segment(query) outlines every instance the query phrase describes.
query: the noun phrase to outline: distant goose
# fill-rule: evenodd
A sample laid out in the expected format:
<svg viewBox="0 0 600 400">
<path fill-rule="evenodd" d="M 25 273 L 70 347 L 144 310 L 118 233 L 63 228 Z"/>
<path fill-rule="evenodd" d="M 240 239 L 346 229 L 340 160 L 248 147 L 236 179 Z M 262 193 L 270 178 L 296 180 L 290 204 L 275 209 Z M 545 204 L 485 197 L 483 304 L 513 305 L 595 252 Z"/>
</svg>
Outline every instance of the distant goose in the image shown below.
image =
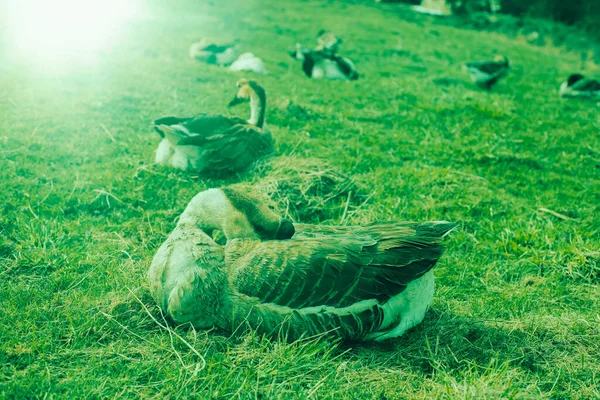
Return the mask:
<svg viewBox="0 0 600 400">
<path fill-rule="evenodd" d="M 264 63 L 260 58 L 256 57 L 253 53 L 248 52 L 240 55 L 237 60 L 232 63 L 230 67 L 231 71 L 249 71 L 254 72 L 260 74 L 266 74 L 267 72 Z"/>
<path fill-rule="evenodd" d="M 328 51 L 320 50 L 313 50 L 303 49 L 301 45 L 297 43 L 296 50 L 288 53 L 294 58 L 302 62 L 302 70 L 309 78 L 318 79 L 341 80 L 357 80 L 359 75 L 352 61 L 347 58 L 339 56 Z"/>
<path fill-rule="evenodd" d="M 190 46 L 189 53 L 190 58 L 205 62 L 209 64 L 222 65 L 228 65 L 234 62 L 238 55 L 237 46 L 232 44 L 222 45 L 211 43 L 208 40 L 204 39 L 199 42 L 194 43 Z"/>
<path fill-rule="evenodd" d="M 359 226 L 329 226 L 294 224 L 280 217 L 255 198 L 232 188 L 206 190 L 195 196 L 180 217 L 176 227 L 156 253 L 148 273 L 151 294 L 162 309 L 178 323 L 190 323 L 197 329 L 219 328 L 231 331 L 247 326 L 271 336 L 280 335 L 289 341 L 321 334 L 349 340 L 369 340 L 380 341 L 398 337 L 422 321 L 433 300 L 434 288 L 433 268 L 444 251 L 441 241 L 456 225 L 443 221 L 419 223 L 411 222 L 392 222 Z M 215 229 L 222 232 L 228 241 L 223 247 L 209 237 Z"/>
<path fill-rule="evenodd" d="M 510 64 L 509 60 L 506 56 L 498 55 L 494 57 L 493 61 L 471 62 L 465 64 L 465 68 L 471 75 L 472 80 L 481 88 L 489 90 L 502 78 L 507 75 L 510 69 Z"/>
<path fill-rule="evenodd" d="M 237 82 L 238 91 L 236 97 L 228 104 L 231 106 L 245 102 L 250 101 L 251 117 L 248 121 L 235 117 L 227 117 L 222 115 L 200 114 L 193 117 L 186 117 L 182 118 L 170 116 L 161 118 L 154 121 L 154 129 L 163 139 L 157 148 L 155 160 L 157 164 L 170 166 L 181 170 L 215 174 L 240 171 L 258 159 L 273 152 L 273 145 L 272 138 L 266 126 L 266 94 L 264 90 L 256 81 L 242 79 Z"/>
<path fill-rule="evenodd" d="M 593 98 L 600 97 L 600 82 L 597 80 L 586 78 L 581 74 L 577 73 L 578 74 L 571 74 L 566 81 L 562 83 L 559 90 L 559 94 L 561 97 L 580 98 Z"/>
</svg>

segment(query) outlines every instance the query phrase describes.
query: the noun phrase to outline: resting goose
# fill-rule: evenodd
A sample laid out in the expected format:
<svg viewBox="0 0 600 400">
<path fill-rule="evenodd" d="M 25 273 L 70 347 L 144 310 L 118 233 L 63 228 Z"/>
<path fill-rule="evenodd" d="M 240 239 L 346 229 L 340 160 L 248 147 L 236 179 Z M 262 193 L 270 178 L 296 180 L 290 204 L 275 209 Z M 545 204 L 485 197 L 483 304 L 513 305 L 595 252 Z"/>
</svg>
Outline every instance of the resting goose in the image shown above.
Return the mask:
<svg viewBox="0 0 600 400">
<path fill-rule="evenodd" d="M 246 121 L 240 118 L 208 114 L 199 114 L 193 117 L 182 118 L 170 116 L 161 118 L 154 121 L 154 129 L 163 139 L 157 148 L 155 160 L 156 164 L 171 166 L 185 171 L 189 170 L 201 173 L 219 173 L 240 171 L 256 160 L 272 152 L 273 148 L 272 138 L 266 125 L 266 94 L 264 90 L 256 81 L 242 79 L 237 82 L 238 92 L 228 106 L 232 106 L 250 101 L 251 116 L 250 120 Z"/>
<path fill-rule="evenodd" d="M 508 74 L 510 67 L 510 61 L 506 56 L 496 55 L 492 61 L 474 62 L 465 63 L 465 68 L 470 74 L 473 81 L 481 88 L 488 90 L 490 90 L 500 79 Z"/>
<path fill-rule="evenodd" d="M 189 53 L 190 58 L 191 58 L 211 64 L 222 65 L 227 65 L 233 63 L 236 58 L 237 58 L 238 54 L 237 46 L 232 44 L 222 45 L 211 43 L 208 40 L 204 39 L 199 42 L 194 43 L 190 46 Z"/>
<path fill-rule="evenodd" d="M 347 58 L 339 56 L 328 51 L 322 50 L 315 50 L 303 49 L 301 45 L 297 43 L 295 51 L 289 52 L 290 56 L 302 62 L 302 68 L 304 72 L 309 78 L 318 79 L 341 80 L 357 80 L 359 75 L 352 61 Z"/>
<path fill-rule="evenodd" d="M 421 322 L 433 299 L 434 281 L 432 269 L 444 250 L 440 242 L 456 225 L 444 221 L 420 223 L 408 222 L 393 222 L 360 226 L 339 227 L 295 224 L 281 218 L 254 197 L 239 190 L 224 188 L 207 190 L 195 196 L 182 214 L 176 227 L 156 253 L 148 273 L 151 293 L 158 305 L 178 323 L 190 323 L 199 330 L 216 327 L 234 332 L 241 324 L 268 335 L 280 335 L 290 341 L 309 336 L 323 334 L 348 340 L 384 340 L 397 337 Z M 214 230 L 222 230 L 228 242 L 223 246 L 215 243 L 210 236 Z"/>
<path fill-rule="evenodd" d="M 576 73 L 578 74 L 571 74 L 566 81 L 562 83 L 559 90 L 559 94 L 561 97 L 580 98 L 593 98 L 600 97 L 600 82 L 593 79 L 585 78 L 582 74 Z"/>
</svg>

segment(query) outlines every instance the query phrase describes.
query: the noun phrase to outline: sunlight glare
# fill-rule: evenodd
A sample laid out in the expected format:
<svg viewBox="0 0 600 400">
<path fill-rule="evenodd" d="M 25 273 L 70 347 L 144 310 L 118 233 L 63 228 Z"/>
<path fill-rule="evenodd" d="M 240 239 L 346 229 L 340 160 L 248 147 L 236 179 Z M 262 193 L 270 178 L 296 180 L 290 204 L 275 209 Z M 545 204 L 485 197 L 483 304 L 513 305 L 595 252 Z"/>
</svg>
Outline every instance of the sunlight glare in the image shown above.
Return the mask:
<svg viewBox="0 0 600 400">
<path fill-rule="evenodd" d="M 126 21 L 133 17 L 139 6 L 138 1 L 126 0 L 55 0 L 51 1 L 41 0 L 9 0 L 8 11 L 9 11 L 8 32 L 13 49 L 20 55 L 44 64 L 61 64 L 94 60 L 99 51 L 111 41 L 115 39 Z"/>
</svg>

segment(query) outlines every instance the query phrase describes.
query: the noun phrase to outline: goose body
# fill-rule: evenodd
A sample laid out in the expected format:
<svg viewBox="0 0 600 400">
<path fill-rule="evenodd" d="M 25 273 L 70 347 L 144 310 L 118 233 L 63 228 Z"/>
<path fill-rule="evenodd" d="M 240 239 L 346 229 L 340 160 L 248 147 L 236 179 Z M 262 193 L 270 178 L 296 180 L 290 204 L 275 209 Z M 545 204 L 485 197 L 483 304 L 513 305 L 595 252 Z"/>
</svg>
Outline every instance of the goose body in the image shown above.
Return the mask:
<svg viewBox="0 0 600 400">
<path fill-rule="evenodd" d="M 580 98 L 600 98 L 600 81 L 592 79 L 586 78 L 581 74 L 572 74 L 566 81 L 562 83 L 559 90 L 559 94 L 561 97 Z"/>
<path fill-rule="evenodd" d="M 234 62 L 238 55 L 239 54 L 236 46 L 231 44 L 223 45 L 212 43 L 205 39 L 201 41 L 194 43 L 190 46 L 189 53 L 190 58 L 205 62 L 210 64 L 221 65 L 228 65 Z"/>
<path fill-rule="evenodd" d="M 229 105 L 234 105 L 250 100 L 251 118 L 247 121 L 240 118 L 208 114 L 199 114 L 193 117 L 164 117 L 154 121 L 154 129 L 163 138 L 156 151 L 155 162 L 160 165 L 170 166 L 174 168 L 202 173 L 229 173 L 242 170 L 255 161 L 273 151 L 273 144 L 271 135 L 268 131 L 265 118 L 266 96 L 263 88 L 256 82 L 243 79 L 238 82 L 239 92 Z"/>
<path fill-rule="evenodd" d="M 289 340 L 322 334 L 349 340 L 384 340 L 397 337 L 422 321 L 433 299 L 434 283 L 432 269 L 443 252 L 441 239 L 456 226 L 447 222 L 400 222 L 348 227 L 336 227 L 296 224 L 281 218 L 251 196 L 229 188 L 205 190 L 194 197 L 180 218 L 178 225 L 155 255 L 148 275 L 151 293 L 162 309 L 178 323 L 190 323 L 201 329 L 213 327 L 234 331 L 242 324 L 269 335 L 280 335 Z M 215 228 L 221 230 L 227 239 L 225 246 L 217 245 L 209 236 Z"/>
<path fill-rule="evenodd" d="M 351 60 L 347 58 L 339 56 L 328 51 L 322 50 L 311 50 L 303 49 L 297 44 L 297 49 L 289 55 L 302 62 L 302 69 L 307 77 L 315 79 L 344 80 L 356 80 L 360 77 L 355 66 Z"/>
<path fill-rule="evenodd" d="M 235 60 L 229 68 L 233 71 L 249 71 L 254 72 L 260 74 L 266 74 L 267 72 L 264 63 L 260 58 L 256 57 L 253 53 L 248 52 L 240 55 L 236 61 Z"/>
<path fill-rule="evenodd" d="M 510 62 L 508 58 L 504 56 L 496 56 L 493 61 L 473 62 L 465 63 L 465 68 L 470 74 L 473 81 L 481 88 L 488 90 L 490 90 L 499 80 L 507 75 L 510 69 Z"/>
</svg>

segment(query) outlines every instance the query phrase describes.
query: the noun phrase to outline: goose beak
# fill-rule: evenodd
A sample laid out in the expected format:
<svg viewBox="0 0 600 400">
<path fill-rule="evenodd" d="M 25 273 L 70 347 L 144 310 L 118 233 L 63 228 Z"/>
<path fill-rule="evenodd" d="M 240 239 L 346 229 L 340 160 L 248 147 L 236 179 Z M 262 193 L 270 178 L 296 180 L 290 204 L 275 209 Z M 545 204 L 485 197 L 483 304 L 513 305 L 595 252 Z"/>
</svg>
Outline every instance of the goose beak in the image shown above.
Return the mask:
<svg viewBox="0 0 600 400">
<path fill-rule="evenodd" d="M 228 107 L 232 107 L 240 104 L 245 102 L 246 100 L 246 99 L 239 97 L 237 95 L 228 103 Z"/>
<path fill-rule="evenodd" d="M 275 238 L 277 240 L 284 240 L 292 238 L 292 237 L 295 233 L 295 228 L 293 224 L 290 220 L 283 218 L 281 218 L 280 223 L 280 225 Z"/>
</svg>

